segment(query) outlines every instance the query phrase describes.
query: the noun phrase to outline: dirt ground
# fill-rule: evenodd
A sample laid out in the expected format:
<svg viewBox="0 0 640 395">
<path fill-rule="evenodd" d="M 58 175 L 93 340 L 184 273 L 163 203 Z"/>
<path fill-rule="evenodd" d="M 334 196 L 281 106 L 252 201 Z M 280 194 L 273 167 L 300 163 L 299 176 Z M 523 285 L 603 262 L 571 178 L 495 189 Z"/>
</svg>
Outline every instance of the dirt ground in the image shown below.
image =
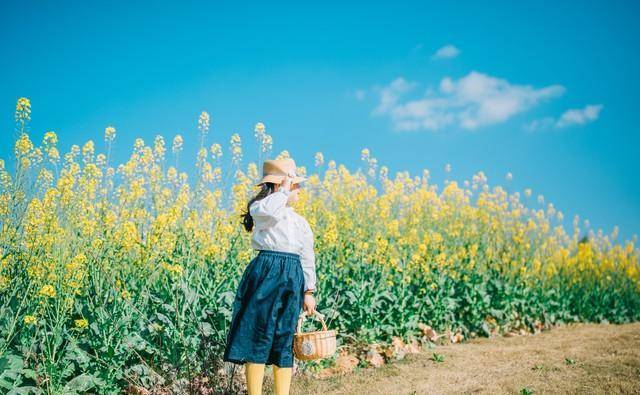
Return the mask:
<svg viewBox="0 0 640 395">
<path fill-rule="evenodd" d="M 541 393 L 640 394 L 640 323 L 622 325 L 604 324 L 574 324 L 555 328 L 533 335 L 511 337 L 477 338 L 458 344 L 442 346 L 416 354 L 409 354 L 402 360 L 376 368 L 359 369 L 354 372 L 323 379 L 312 379 L 297 375 L 293 379 L 291 394 L 381 394 L 390 395 L 403 394 L 480 393 L 494 394 Z M 264 394 L 273 394 L 271 378 L 267 377 L 264 388 Z M 435 362 L 431 358 L 434 351 L 444 356 L 444 362 Z"/>
</svg>

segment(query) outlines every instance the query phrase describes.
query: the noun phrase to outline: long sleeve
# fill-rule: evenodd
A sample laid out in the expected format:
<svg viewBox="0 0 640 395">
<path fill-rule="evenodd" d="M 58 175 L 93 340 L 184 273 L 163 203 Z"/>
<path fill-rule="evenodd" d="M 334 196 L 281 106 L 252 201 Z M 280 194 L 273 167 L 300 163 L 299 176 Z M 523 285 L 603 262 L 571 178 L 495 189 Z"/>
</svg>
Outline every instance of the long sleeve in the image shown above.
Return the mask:
<svg viewBox="0 0 640 395">
<path fill-rule="evenodd" d="M 310 290 L 316 290 L 316 271 L 315 264 L 314 241 L 314 237 L 311 229 L 307 221 L 303 219 L 303 227 L 304 231 L 302 237 L 302 247 L 300 255 L 301 259 L 301 263 L 303 270 L 305 286 L 305 291 Z"/>
<path fill-rule="evenodd" d="M 286 205 L 288 199 L 288 195 L 282 191 L 276 191 L 261 199 L 252 203 L 250 207 L 249 212 L 254 221 L 255 229 L 263 229 L 273 225 L 285 217 L 287 212 Z"/>
</svg>

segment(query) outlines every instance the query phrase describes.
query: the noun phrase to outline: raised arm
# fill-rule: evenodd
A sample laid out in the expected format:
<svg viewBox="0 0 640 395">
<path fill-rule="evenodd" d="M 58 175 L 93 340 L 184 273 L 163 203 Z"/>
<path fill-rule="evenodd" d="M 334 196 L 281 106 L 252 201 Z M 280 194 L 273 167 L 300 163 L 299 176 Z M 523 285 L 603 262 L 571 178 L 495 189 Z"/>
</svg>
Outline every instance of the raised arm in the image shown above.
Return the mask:
<svg viewBox="0 0 640 395">
<path fill-rule="evenodd" d="M 273 225 L 285 217 L 287 212 L 286 205 L 288 198 L 288 192 L 280 190 L 270 194 L 262 199 L 252 203 L 249 210 L 250 214 L 254 220 L 255 228 L 258 229 L 262 229 Z"/>
</svg>

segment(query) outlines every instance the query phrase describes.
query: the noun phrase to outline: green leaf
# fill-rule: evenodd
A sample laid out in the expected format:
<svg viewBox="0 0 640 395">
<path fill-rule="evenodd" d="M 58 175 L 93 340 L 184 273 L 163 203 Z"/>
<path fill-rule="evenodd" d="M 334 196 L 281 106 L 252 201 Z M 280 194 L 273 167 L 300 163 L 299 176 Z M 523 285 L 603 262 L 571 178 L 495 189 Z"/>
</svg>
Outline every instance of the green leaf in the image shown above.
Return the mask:
<svg viewBox="0 0 640 395">
<path fill-rule="evenodd" d="M 68 343 L 67 351 L 65 357 L 69 360 L 74 361 L 81 367 L 85 366 L 90 363 L 91 360 L 89 355 L 83 350 L 78 346 L 77 341 L 74 339 Z"/>
<path fill-rule="evenodd" d="M 0 381 L 0 388 L 9 389 L 19 386 L 22 381 L 21 378 L 21 373 L 23 366 L 23 361 L 22 357 L 13 354 L 9 354 L 0 358 Z"/>
<path fill-rule="evenodd" d="M 9 395 L 20 395 L 37 394 L 41 394 L 44 392 L 40 389 L 32 386 L 24 386 L 22 387 L 13 388 L 13 389 L 6 394 Z"/>
<path fill-rule="evenodd" d="M 131 333 L 125 338 L 124 343 L 127 347 L 136 349 L 137 350 L 143 350 L 147 347 L 147 343 L 139 334 L 135 333 Z"/>
<path fill-rule="evenodd" d="M 74 393 L 87 391 L 97 386 L 104 384 L 104 381 L 89 374 L 82 374 L 72 379 L 65 385 L 64 389 L 64 393 Z"/>
<path fill-rule="evenodd" d="M 203 337 L 208 337 L 213 333 L 213 329 L 211 324 L 207 322 L 200 322 L 199 325 L 199 329 Z"/>
</svg>

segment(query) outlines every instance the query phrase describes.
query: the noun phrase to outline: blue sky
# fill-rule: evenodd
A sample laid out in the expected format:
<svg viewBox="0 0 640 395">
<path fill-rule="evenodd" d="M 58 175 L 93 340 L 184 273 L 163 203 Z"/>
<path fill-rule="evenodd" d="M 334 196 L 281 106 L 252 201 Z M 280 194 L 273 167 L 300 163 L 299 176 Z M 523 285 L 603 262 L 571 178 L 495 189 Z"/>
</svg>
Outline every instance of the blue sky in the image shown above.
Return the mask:
<svg viewBox="0 0 640 395">
<path fill-rule="evenodd" d="M 117 130 L 115 160 L 125 161 L 137 136 L 149 143 L 160 133 L 169 142 L 178 132 L 186 139 L 185 157 L 196 150 L 198 113 L 208 110 L 213 120 L 207 143 L 220 142 L 228 159 L 228 140 L 233 132 L 242 135 L 246 160 L 254 157 L 253 125 L 261 120 L 274 140 L 274 154 L 287 148 L 299 165 L 313 166 L 315 151 L 352 169 L 361 166 L 360 152 L 365 146 L 392 175 L 405 169 L 418 176 L 427 167 L 436 183 L 443 184 L 445 163 L 451 164 L 451 178 L 461 182 L 482 169 L 491 185 L 505 185 L 509 191 L 533 190 L 530 206 L 538 207 L 535 197 L 540 193 L 562 213 L 569 228 L 575 213 L 608 234 L 617 223 L 623 240 L 640 231 L 639 125 L 640 60 L 639 3 L 634 1 L 544 2 L 329 2 L 300 4 L 195 2 L 153 3 L 115 2 L 99 5 L 82 2 L 41 2 L 31 4 L 4 2 L 0 7 L 0 96 L 1 158 L 10 158 L 14 133 L 13 110 L 18 96 L 32 99 L 32 137 L 39 140 L 46 129 L 57 132 L 62 150 L 92 138 L 101 147 L 105 127 L 112 124 Z M 505 182 L 505 173 L 512 172 L 513 181 Z"/>
</svg>

